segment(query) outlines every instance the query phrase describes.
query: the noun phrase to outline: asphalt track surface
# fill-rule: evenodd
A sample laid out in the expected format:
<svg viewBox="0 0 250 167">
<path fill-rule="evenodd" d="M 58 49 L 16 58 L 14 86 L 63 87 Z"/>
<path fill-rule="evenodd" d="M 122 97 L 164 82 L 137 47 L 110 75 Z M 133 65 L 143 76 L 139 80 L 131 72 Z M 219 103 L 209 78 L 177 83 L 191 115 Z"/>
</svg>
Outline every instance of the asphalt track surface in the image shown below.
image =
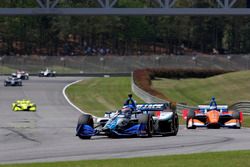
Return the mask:
<svg viewBox="0 0 250 167">
<path fill-rule="evenodd" d="M 23 87 L 4 87 L 3 84 L 0 85 L 0 164 L 9 163 L 40 162 L 78 160 L 116 158 L 122 158 L 144 156 L 179 154 L 184 154 L 200 152 L 220 151 L 231 150 L 243 150 L 250 149 L 250 129 L 245 128 L 239 129 L 223 129 L 211 130 L 204 129 L 188 130 L 182 127 L 176 137 L 163 137 L 139 138 L 112 139 L 101 136 L 94 137 L 90 140 L 81 140 L 75 136 L 75 128 L 80 112 L 70 105 L 65 98 L 62 93 L 63 88 L 68 84 L 80 79 L 86 78 L 67 77 L 45 78 L 32 77 L 27 81 L 23 81 Z M 30 99 L 36 103 L 38 108 L 37 112 L 13 112 L 11 109 L 11 103 L 18 99 L 24 99 Z M 2 83 L 5 77 L 0 77 L 0 83 Z"/>
</svg>

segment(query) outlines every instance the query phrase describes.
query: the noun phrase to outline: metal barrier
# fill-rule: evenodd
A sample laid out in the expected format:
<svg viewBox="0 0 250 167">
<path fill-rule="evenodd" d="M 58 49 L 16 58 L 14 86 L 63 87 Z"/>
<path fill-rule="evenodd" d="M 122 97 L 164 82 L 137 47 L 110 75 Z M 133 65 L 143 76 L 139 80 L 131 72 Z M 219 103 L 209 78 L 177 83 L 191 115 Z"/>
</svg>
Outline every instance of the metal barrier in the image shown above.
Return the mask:
<svg viewBox="0 0 250 167">
<path fill-rule="evenodd" d="M 0 56 L 0 74 L 8 74 L 10 70 L 14 71 L 20 69 L 27 71 L 31 73 L 36 73 L 43 69 L 47 67 L 55 70 L 59 73 L 70 74 L 81 73 L 130 73 L 136 69 L 149 68 L 162 68 L 166 67 L 171 68 L 204 68 L 208 69 L 243 70 L 250 69 L 250 55 L 233 55 L 229 56 L 223 55 L 198 55 L 194 56 L 186 55 L 159 55 L 137 56 L 113 56 L 109 55 L 105 56 L 40 56 L 36 55 L 28 56 Z"/>
<path fill-rule="evenodd" d="M 137 86 L 134 81 L 133 76 L 133 72 L 131 75 L 131 87 L 133 92 L 139 97 L 143 100 L 148 103 L 165 103 L 169 104 L 170 102 L 159 98 L 154 96 L 153 96 L 147 92 Z M 197 109 L 197 107 L 180 104 L 177 104 L 176 106 L 176 110 L 178 114 L 182 114 L 181 110 L 182 111 L 184 109 Z"/>
<path fill-rule="evenodd" d="M 242 112 L 247 115 L 250 115 L 250 101 L 240 101 L 242 102 L 238 102 L 229 107 L 229 109 L 235 110 L 241 112 Z"/>
<path fill-rule="evenodd" d="M 135 84 L 133 77 L 133 73 L 132 71 L 131 78 L 131 87 L 133 92 L 144 101 L 147 103 L 168 103 L 169 105 L 169 102 L 154 96 L 153 96 L 140 88 Z"/>
<path fill-rule="evenodd" d="M 140 88 L 135 84 L 133 77 L 133 72 L 132 74 L 131 83 L 132 91 L 139 97 L 143 100 L 148 103 L 158 103 L 156 102 L 163 103 L 168 103 L 169 105 L 169 101 L 164 100 L 157 97 L 153 96 Z M 241 112 L 242 112 L 246 115 L 250 115 L 250 101 L 243 101 L 234 104 L 229 107 L 230 110 L 235 110 Z M 196 109 L 198 108 L 194 106 L 190 106 L 181 104 L 177 104 L 176 107 L 177 112 L 178 114 L 182 114 L 181 110 L 182 111 L 184 109 Z"/>
</svg>

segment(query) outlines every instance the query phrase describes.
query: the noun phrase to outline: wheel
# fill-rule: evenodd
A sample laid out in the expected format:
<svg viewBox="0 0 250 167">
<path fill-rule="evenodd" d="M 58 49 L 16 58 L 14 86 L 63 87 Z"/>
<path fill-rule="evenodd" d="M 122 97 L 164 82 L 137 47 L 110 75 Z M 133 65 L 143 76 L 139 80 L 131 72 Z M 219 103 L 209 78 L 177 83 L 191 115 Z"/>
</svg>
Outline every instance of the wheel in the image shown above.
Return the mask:
<svg viewBox="0 0 250 167">
<path fill-rule="evenodd" d="M 84 114 L 80 115 L 80 116 L 78 120 L 78 123 L 79 125 L 82 124 L 91 126 L 93 129 L 94 125 L 93 118 L 91 115 L 87 114 Z"/>
<path fill-rule="evenodd" d="M 196 129 L 196 126 L 188 127 L 188 123 L 190 119 L 194 119 L 195 115 L 195 114 L 194 110 L 190 109 L 187 116 L 186 123 L 186 128 L 189 129 Z"/>
<path fill-rule="evenodd" d="M 4 84 L 5 87 L 8 86 L 6 82 Z"/>
<path fill-rule="evenodd" d="M 148 137 L 152 137 L 153 131 L 153 119 L 151 115 L 148 115 L 144 114 L 140 116 L 139 119 L 139 123 L 141 123 L 146 124 L 147 128 L 146 130 Z"/>
<path fill-rule="evenodd" d="M 236 111 L 234 111 L 232 115 L 232 118 L 235 119 L 240 120 L 240 112 Z M 240 129 L 241 128 L 241 124 L 240 122 L 240 126 L 235 126 L 235 129 Z"/>
<path fill-rule="evenodd" d="M 175 116 L 173 118 L 172 127 L 173 133 L 170 134 L 170 136 L 176 136 L 178 132 L 179 128 L 179 119 L 177 114 L 175 114 Z"/>
<path fill-rule="evenodd" d="M 87 125 L 91 126 L 93 129 L 94 125 L 93 118 L 91 115 L 85 114 L 83 114 L 79 117 L 78 122 L 77 129 L 81 129 L 83 127 L 81 126 Z M 91 137 L 92 136 L 88 136 L 76 135 L 81 139 L 90 139 Z"/>
</svg>

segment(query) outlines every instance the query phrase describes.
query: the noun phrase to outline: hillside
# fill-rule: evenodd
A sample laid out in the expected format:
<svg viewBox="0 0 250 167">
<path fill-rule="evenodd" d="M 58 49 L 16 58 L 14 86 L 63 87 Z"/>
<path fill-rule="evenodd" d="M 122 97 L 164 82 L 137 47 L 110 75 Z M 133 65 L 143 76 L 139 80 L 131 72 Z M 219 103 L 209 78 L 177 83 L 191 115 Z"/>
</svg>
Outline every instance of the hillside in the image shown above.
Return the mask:
<svg viewBox="0 0 250 167">
<path fill-rule="evenodd" d="M 161 92 L 168 97 L 175 101 L 189 104 L 190 105 L 204 104 L 209 103 L 212 96 L 216 97 L 217 103 L 223 104 L 229 104 L 229 105 L 242 100 L 250 100 L 250 94 L 249 92 L 250 88 L 250 71 L 240 71 L 242 72 L 237 72 L 220 75 L 204 79 L 197 79 L 193 78 L 189 79 L 183 79 L 177 80 L 161 78 L 152 81 L 152 87 L 157 90 Z"/>
</svg>

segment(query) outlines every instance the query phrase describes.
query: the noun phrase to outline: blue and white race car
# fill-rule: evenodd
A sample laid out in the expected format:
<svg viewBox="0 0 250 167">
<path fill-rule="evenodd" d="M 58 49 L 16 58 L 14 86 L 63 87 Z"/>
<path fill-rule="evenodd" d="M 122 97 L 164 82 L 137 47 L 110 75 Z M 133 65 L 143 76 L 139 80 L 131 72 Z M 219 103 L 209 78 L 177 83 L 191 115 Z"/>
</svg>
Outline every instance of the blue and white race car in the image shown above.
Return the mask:
<svg viewBox="0 0 250 167">
<path fill-rule="evenodd" d="M 76 136 L 82 139 L 89 139 L 93 136 L 99 135 L 103 135 L 114 138 L 125 137 L 137 137 L 135 136 L 144 137 L 150 137 L 154 135 L 173 136 L 177 135 L 179 127 L 179 123 L 178 116 L 175 110 L 171 109 L 168 104 L 164 103 L 147 103 L 143 104 L 137 104 L 137 110 L 133 111 L 130 106 L 124 106 L 122 109 L 115 112 L 108 112 L 102 117 L 94 117 L 88 114 L 82 114 L 79 118 L 78 123 L 76 129 Z"/>
<path fill-rule="evenodd" d="M 18 78 L 14 77 L 7 77 L 9 78 L 5 79 L 4 84 L 5 88 L 7 86 L 22 86 L 22 80 Z"/>
</svg>

